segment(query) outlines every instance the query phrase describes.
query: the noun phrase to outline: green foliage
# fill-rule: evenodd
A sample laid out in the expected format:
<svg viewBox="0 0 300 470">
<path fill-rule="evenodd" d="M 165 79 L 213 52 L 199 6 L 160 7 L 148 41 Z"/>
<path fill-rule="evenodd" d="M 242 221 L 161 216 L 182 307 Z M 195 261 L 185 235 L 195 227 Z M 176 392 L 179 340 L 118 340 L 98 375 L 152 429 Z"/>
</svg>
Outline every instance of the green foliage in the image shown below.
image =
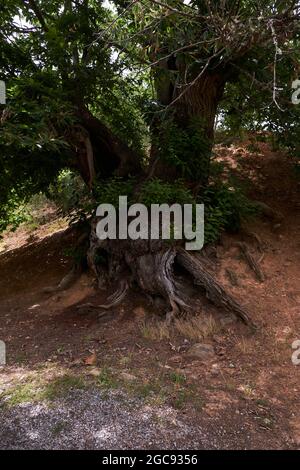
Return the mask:
<svg viewBox="0 0 300 470">
<path fill-rule="evenodd" d="M 9 227 L 10 231 L 14 231 L 22 224 L 26 224 L 26 228 L 35 228 L 45 223 L 49 220 L 47 214 L 44 214 L 44 210 L 51 204 L 49 199 L 42 193 L 35 194 L 28 199 L 20 199 L 16 193 L 17 192 L 12 191 L 8 199 L 8 203 L 1 207 L 0 228 L 0 232 Z"/>
<path fill-rule="evenodd" d="M 50 185 L 48 192 L 50 199 L 54 201 L 63 214 L 66 214 L 75 209 L 81 207 L 88 196 L 88 192 L 87 188 L 82 179 L 78 174 L 68 169 L 63 169 L 59 174 L 55 182 Z"/>
<path fill-rule="evenodd" d="M 178 372 L 174 371 L 173 370 L 170 374 L 170 378 L 172 382 L 173 382 L 177 385 L 181 385 L 185 384 L 186 380 L 186 376 Z"/>
<path fill-rule="evenodd" d="M 0 128 L 0 163 L 3 169 L 0 173 L 0 208 L 4 218 L 12 199 L 28 201 L 31 196 L 45 190 L 50 183 L 54 181 L 61 167 L 66 164 L 70 153 L 68 146 L 62 134 L 64 128 L 74 122 L 69 107 L 62 102 L 59 96 L 54 97 L 52 88 L 55 82 L 55 76 L 51 74 L 38 73 L 34 80 L 32 77 L 27 80 L 22 77 L 10 80 L 8 84 L 8 105 L 3 113 Z"/>
<path fill-rule="evenodd" d="M 30 222 L 32 219 L 25 202 L 23 199 L 19 198 L 15 191 L 12 190 L 8 197 L 7 203 L 2 205 L 0 209 L 0 233 L 4 230 L 9 226 L 12 231 L 16 230 L 19 225 L 24 222 Z"/>
<path fill-rule="evenodd" d="M 176 203 L 180 204 L 184 204 L 193 203 L 194 201 L 192 194 L 188 188 L 187 188 L 182 180 L 178 180 L 172 183 L 165 182 L 157 178 L 153 178 L 143 184 L 140 191 L 140 195 L 139 200 L 148 207 L 152 204 L 164 204 L 162 203 L 171 204 Z"/>
<path fill-rule="evenodd" d="M 101 369 L 101 370 L 100 374 L 98 378 L 98 382 L 99 386 L 105 389 L 113 389 L 117 388 L 118 384 L 118 383 L 111 370 L 111 369 L 106 366 Z"/>
<path fill-rule="evenodd" d="M 211 153 L 211 142 L 205 134 L 201 120 L 197 119 L 192 120 L 185 128 L 179 126 L 171 119 L 167 119 L 162 122 L 160 132 L 156 143 L 158 151 L 162 158 L 171 165 L 176 167 L 182 177 L 194 181 L 206 181 L 209 173 L 209 164 Z"/>
<path fill-rule="evenodd" d="M 172 204 L 177 203 L 181 205 L 188 204 L 205 203 L 205 243 L 212 243 L 218 240 L 221 234 L 224 230 L 237 231 L 240 227 L 241 221 L 255 214 L 256 212 L 255 204 L 250 202 L 241 189 L 232 187 L 227 184 L 216 183 L 211 185 L 206 189 L 195 199 L 191 191 L 186 185 L 183 180 L 178 180 L 172 183 L 166 182 L 156 178 L 150 180 L 143 183 L 140 188 L 138 193 L 133 192 L 136 187 L 134 179 L 126 180 L 119 178 L 114 178 L 98 183 L 94 189 L 97 205 L 101 203 L 108 203 L 118 207 L 119 201 L 119 196 L 127 196 L 129 205 L 136 202 L 144 204 L 149 207 L 153 204 Z"/>
<path fill-rule="evenodd" d="M 124 179 L 118 177 L 114 177 L 107 180 L 99 181 L 94 185 L 93 191 L 95 200 L 97 204 L 108 203 L 118 207 L 120 196 L 127 196 L 128 200 L 128 204 L 139 202 L 146 205 L 148 208 L 152 204 L 170 204 L 177 203 L 182 204 L 194 202 L 193 196 L 182 180 L 178 180 L 173 183 L 165 182 L 158 178 L 153 178 L 141 184 L 140 188 L 136 192 L 136 181 L 134 178 Z"/>
<path fill-rule="evenodd" d="M 115 80 L 112 88 L 108 87 L 104 88 L 100 96 L 98 96 L 93 106 L 95 110 L 95 114 L 125 142 L 141 157 L 145 156 L 147 146 L 149 139 L 149 130 L 143 117 L 143 107 L 144 101 L 148 99 L 149 91 L 129 78 L 125 83 L 123 80 Z M 140 84 L 143 82 L 139 81 Z"/>
<path fill-rule="evenodd" d="M 135 185 L 135 181 L 133 178 L 127 179 L 123 179 L 119 177 L 113 177 L 106 180 L 101 180 L 96 183 L 93 188 L 94 198 L 96 201 L 97 205 L 106 203 L 114 205 L 116 207 L 118 207 L 119 201 L 119 196 L 128 196 L 128 202 L 131 204 Z"/>
<path fill-rule="evenodd" d="M 61 170 L 68 167 L 74 168 L 77 159 L 76 148 L 73 144 L 72 133 L 80 118 L 77 111 L 79 106 L 86 106 L 118 135 L 142 155 L 147 130 L 141 116 L 140 107 L 141 94 L 139 85 L 129 77 L 125 80 L 120 71 L 126 62 L 117 65 L 110 48 L 103 47 L 94 39 L 111 19 L 111 12 L 102 6 L 102 2 L 66 2 L 59 0 L 54 2 L 40 1 L 38 7 L 46 25 L 41 24 L 34 11 L 27 2 L 7 0 L 1 9 L 0 27 L 1 25 L 0 50 L 1 56 L 0 79 L 5 79 L 7 90 L 7 104 L 4 110 L 0 105 L 0 164 L 3 169 L 0 173 L 0 196 L 1 218 L 5 218 L 4 214 L 13 190 L 19 200 L 28 199 L 31 195 L 47 189 L 50 184 L 55 184 L 56 177 Z M 18 23 L 17 16 L 29 24 L 23 27 Z"/>
<path fill-rule="evenodd" d="M 212 243 L 218 240 L 219 236 L 224 230 L 228 230 L 234 232 L 240 228 L 241 220 L 249 217 L 255 214 L 256 212 L 255 204 L 248 200 L 241 189 L 230 187 L 225 184 L 216 184 L 207 188 L 201 197 L 201 202 L 205 204 L 205 243 Z"/>
<path fill-rule="evenodd" d="M 292 104 L 292 83 L 295 78 L 299 78 L 298 72 L 295 73 L 295 64 L 299 63 L 299 39 L 295 36 L 295 46 L 290 54 L 282 54 L 276 65 L 277 83 L 276 104 L 273 98 L 273 87 L 266 84 L 270 81 L 270 70 L 273 70 L 273 65 L 272 53 L 274 52 L 272 44 L 263 48 L 254 48 L 243 62 L 240 74 L 226 84 L 224 98 L 219 108 L 219 129 L 227 130 L 233 137 L 241 137 L 247 131 L 268 135 L 273 149 L 277 150 L 281 148 L 289 150 L 291 156 L 300 156 L 300 105 Z M 250 75 L 254 78 L 251 84 Z M 259 62 L 260 66 L 256 67 Z"/>
</svg>

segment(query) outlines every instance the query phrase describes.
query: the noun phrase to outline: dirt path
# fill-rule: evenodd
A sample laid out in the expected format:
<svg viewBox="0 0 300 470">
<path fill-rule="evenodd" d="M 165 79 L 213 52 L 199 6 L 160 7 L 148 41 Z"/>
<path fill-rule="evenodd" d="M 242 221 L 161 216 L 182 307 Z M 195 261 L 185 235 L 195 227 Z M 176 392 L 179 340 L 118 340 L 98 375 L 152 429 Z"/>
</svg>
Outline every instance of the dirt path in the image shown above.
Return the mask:
<svg viewBox="0 0 300 470">
<path fill-rule="evenodd" d="M 284 215 L 281 222 L 259 219 L 247 226 L 248 232 L 256 232 L 263 245 L 262 268 L 267 278 L 264 283 L 259 282 L 242 257 L 235 243 L 244 239 L 257 259 L 262 256 L 254 239 L 242 234 L 224 236 L 211 260 L 215 274 L 238 299 L 245 303 L 259 327 L 254 335 L 247 328 L 216 310 L 204 299 L 199 317 L 207 330 L 199 328 L 199 338 L 195 337 L 185 326 L 183 331 L 168 330 L 155 319 L 161 312 L 145 302 L 138 292 L 134 293 L 119 307 L 100 318 L 94 309 L 76 309 L 81 302 L 104 303 L 109 292 L 93 290 L 91 279 L 85 274 L 70 290 L 54 295 L 42 295 L 42 288 L 57 283 L 69 269 L 70 261 L 66 253 L 74 241 L 72 237 L 59 234 L 7 252 L 0 256 L 0 338 L 6 342 L 8 364 L 0 370 L 0 448 L 109 448 L 113 449 L 148 448 L 300 448 L 300 367 L 292 364 L 292 342 L 300 338 L 299 291 L 300 244 L 299 185 L 286 158 L 272 153 L 263 143 L 259 152 L 251 155 L 245 150 L 218 150 L 230 156 L 228 163 L 240 178 L 253 178 L 252 198 L 265 202 Z M 204 359 L 190 357 L 188 352 L 193 343 L 204 343 L 212 345 L 215 354 Z M 232 286 L 227 274 L 229 269 L 237 273 L 238 285 Z"/>
</svg>

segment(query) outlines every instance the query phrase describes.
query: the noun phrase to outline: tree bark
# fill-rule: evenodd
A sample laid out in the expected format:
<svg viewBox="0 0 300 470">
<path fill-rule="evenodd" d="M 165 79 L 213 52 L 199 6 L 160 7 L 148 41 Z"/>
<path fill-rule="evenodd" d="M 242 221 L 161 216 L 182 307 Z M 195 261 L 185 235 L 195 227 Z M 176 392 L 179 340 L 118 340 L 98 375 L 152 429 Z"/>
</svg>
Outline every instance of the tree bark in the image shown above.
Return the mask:
<svg viewBox="0 0 300 470">
<path fill-rule="evenodd" d="M 102 122 L 97 118 L 83 105 L 77 108 L 76 116 L 80 124 L 72 128 L 69 134 L 68 139 L 77 157 L 77 166 L 84 181 L 91 187 L 95 176 L 105 179 L 113 175 L 122 177 L 126 177 L 141 174 L 141 166 L 139 156 L 131 149 Z"/>
<path fill-rule="evenodd" d="M 154 299 L 158 297 L 165 302 L 166 320 L 169 322 L 182 313 L 193 312 L 201 307 L 201 295 L 205 294 L 214 305 L 232 313 L 250 327 L 255 328 L 247 309 L 238 303 L 213 276 L 205 266 L 199 255 L 191 254 L 178 245 L 169 245 L 160 240 L 153 241 L 143 240 L 99 240 L 96 233 L 97 220 L 93 219 L 92 228 L 88 253 L 88 262 L 102 286 L 105 282 L 113 282 L 121 286 L 114 297 L 117 303 L 124 298 L 125 292 L 131 287 L 136 285 L 149 297 Z M 100 265 L 95 261 L 101 253 L 101 259 L 106 261 Z M 176 272 L 175 266 L 185 269 L 179 276 Z M 110 301 L 109 306 L 113 306 Z"/>
<path fill-rule="evenodd" d="M 211 154 L 214 138 L 214 127 L 218 104 L 223 96 L 225 81 L 222 74 L 207 72 L 195 79 L 192 85 L 186 85 L 182 87 L 172 83 L 167 71 L 173 69 L 169 62 L 163 64 L 164 70 L 159 72 L 155 82 L 158 101 L 161 107 L 161 111 L 157 113 L 153 120 L 152 129 L 154 140 L 151 150 L 150 166 L 152 175 L 165 179 L 174 179 L 174 177 L 185 177 L 181 170 L 164 159 L 161 153 L 161 142 L 166 138 L 165 117 L 178 128 L 178 134 L 182 131 L 190 143 L 189 161 L 185 155 L 180 155 L 180 148 L 178 156 L 183 162 L 182 166 L 190 169 L 190 175 L 189 179 L 194 180 L 203 185 L 207 183 L 209 175 Z M 193 132 L 200 138 L 201 145 L 197 147 L 197 141 L 193 139 Z M 180 77 L 184 77 L 185 71 L 180 71 Z"/>
</svg>

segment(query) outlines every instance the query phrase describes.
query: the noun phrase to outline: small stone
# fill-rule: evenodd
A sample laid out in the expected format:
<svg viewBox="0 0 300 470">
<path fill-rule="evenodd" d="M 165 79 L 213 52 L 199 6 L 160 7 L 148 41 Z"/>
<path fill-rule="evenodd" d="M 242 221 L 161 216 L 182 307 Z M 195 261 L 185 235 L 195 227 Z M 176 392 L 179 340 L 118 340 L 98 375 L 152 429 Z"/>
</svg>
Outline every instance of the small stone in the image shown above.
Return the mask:
<svg viewBox="0 0 300 470">
<path fill-rule="evenodd" d="M 89 366 L 93 366 L 96 365 L 97 361 L 97 356 L 95 352 L 94 351 L 91 355 L 86 358 L 85 359 L 84 361 L 85 365 Z"/>
<path fill-rule="evenodd" d="M 218 375 L 219 375 L 219 365 L 217 363 L 213 363 L 215 364 L 212 364 L 211 374 L 215 376 Z"/>
<path fill-rule="evenodd" d="M 132 374 L 126 372 L 122 372 L 120 375 L 121 378 L 126 381 L 131 382 L 136 381 L 137 379 L 137 377 Z"/>
<path fill-rule="evenodd" d="M 195 357 L 201 361 L 205 361 L 210 360 L 215 358 L 215 354 L 213 346 L 209 344 L 201 343 L 196 343 L 187 351 L 187 355 L 190 357 Z"/>
<path fill-rule="evenodd" d="M 90 375 L 94 377 L 99 377 L 101 373 L 101 369 L 99 368 L 94 367 L 94 368 L 89 369 L 87 373 L 89 374 L 87 375 Z"/>
</svg>

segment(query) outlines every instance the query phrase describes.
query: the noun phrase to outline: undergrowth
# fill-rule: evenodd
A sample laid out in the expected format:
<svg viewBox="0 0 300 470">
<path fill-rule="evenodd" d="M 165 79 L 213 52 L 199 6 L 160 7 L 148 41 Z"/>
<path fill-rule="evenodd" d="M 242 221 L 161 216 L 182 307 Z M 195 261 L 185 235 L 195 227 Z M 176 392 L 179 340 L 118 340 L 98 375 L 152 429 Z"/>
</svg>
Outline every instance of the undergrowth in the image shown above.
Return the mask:
<svg viewBox="0 0 300 470">
<path fill-rule="evenodd" d="M 56 205 L 58 214 L 62 216 L 68 216 L 70 224 L 85 221 L 92 215 L 99 204 L 108 203 L 118 209 L 119 201 L 119 196 L 127 196 L 128 205 L 138 202 L 148 207 L 154 204 L 190 204 L 194 205 L 203 203 L 205 207 L 205 244 L 216 242 L 224 230 L 238 231 L 242 220 L 254 214 L 255 210 L 254 204 L 249 201 L 241 189 L 223 182 L 218 178 L 195 197 L 189 187 L 181 178 L 170 183 L 157 178 L 153 178 L 139 185 L 134 178 L 124 179 L 117 177 L 113 177 L 106 180 L 99 180 L 95 183 L 92 193 L 88 191 L 80 177 L 76 173 L 64 169 L 59 175 L 55 184 L 51 185 L 47 192 L 47 197 L 43 194 L 34 195 L 28 202 L 18 200 L 16 195 L 12 194 L 7 207 L 3 208 L 6 213 L 6 219 L 0 219 L 0 232 L 8 226 L 14 231 L 21 223 L 37 225 L 41 225 L 44 221 L 39 218 L 39 209 L 44 205 L 52 201 Z"/>
</svg>

